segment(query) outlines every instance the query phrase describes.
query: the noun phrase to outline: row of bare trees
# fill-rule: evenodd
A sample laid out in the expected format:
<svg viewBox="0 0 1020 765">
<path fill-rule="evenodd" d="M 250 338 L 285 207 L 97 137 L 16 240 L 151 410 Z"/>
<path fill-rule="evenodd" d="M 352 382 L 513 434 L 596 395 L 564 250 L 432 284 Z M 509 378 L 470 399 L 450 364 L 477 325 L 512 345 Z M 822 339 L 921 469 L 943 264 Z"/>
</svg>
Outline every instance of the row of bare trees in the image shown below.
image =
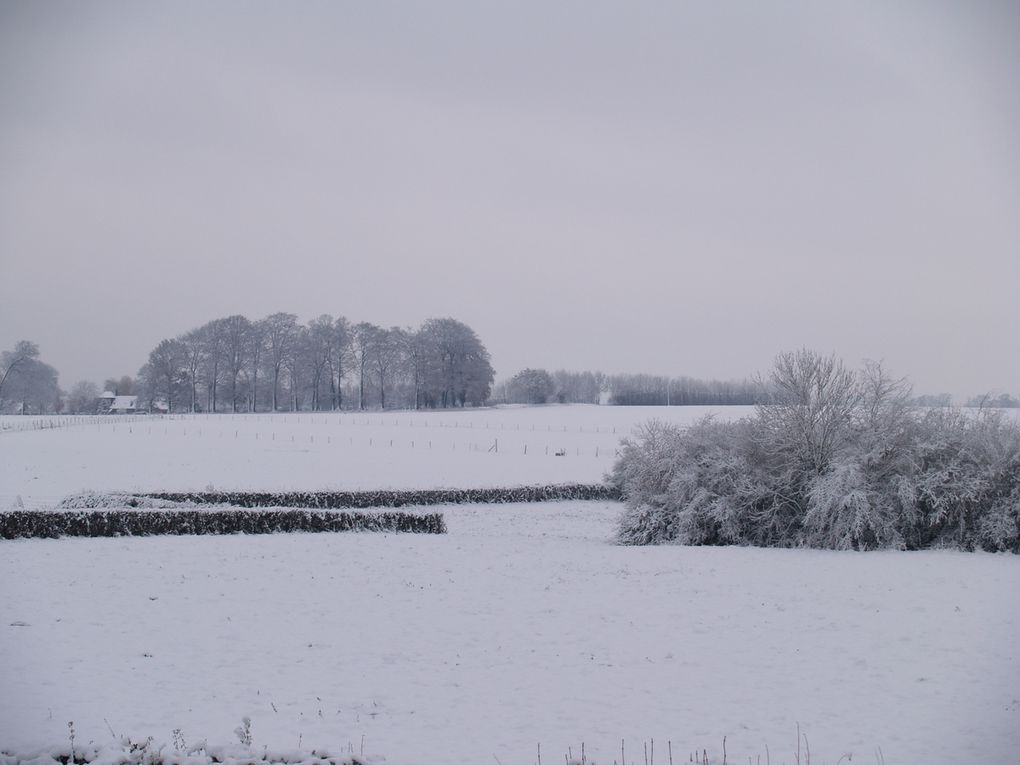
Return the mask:
<svg viewBox="0 0 1020 765">
<path fill-rule="evenodd" d="M 428 319 L 420 328 L 381 327 L 367 322 L 353 324 L 345 318 L 322 315 L 302 325 L 292 313 L 275 313 L 255 322 L 239 314 L 214 320 L 174 338 L 162 340 L 149 354 L 149 359 L 139 372 L 139 393 L 150 405 L 162 400 L 170 411 L 223 411 L 338 410 L 344 408 L 444 408 L 481 405 L 488 399 L 494 375 L 487 350 L 470 326 L 451 318 Z"/>
<path fill-rule="evenodd" d="M 617 405 L 660 405 L 677 406 L 702 405 L 751 405 L 760 403 L 762 390 L 753 380 L 726 381 L 722 380 L 707 380 L 683 376 L 677 378 L 644 374 L 613 375 L 607 380 L 611 392 L 610 403 Z"/>
<path fill-rule="evenodd" d="M 551 373 L 544 369 L 527 368 L 519 372 L 509 379 L 497 385 L 493 399 L 499 403 L 528 404 L 563 403 L 579 403 L 600 404 L 602 394 L 607 390 L 607 378 L 602 372 L 557 370 Z"/>
<path fill-rule="evenodd" d="M 572 372 L 560 370 L 551 373 L 543 369 L 527 368 L 497 386 L 495 399 L 503 403 L 539 404 L 555 402 L 562 403 L 601 403 L 606 399 L 610 405 L 633 406 L 751 405 L 762 402 L 765 390 L 757 381 L 747 379 L 732 381 L 700 379 L 686 376 L 672 377 L 643 374 L 626 374 L 606 375 L 599 371 Z"/>
</svg>

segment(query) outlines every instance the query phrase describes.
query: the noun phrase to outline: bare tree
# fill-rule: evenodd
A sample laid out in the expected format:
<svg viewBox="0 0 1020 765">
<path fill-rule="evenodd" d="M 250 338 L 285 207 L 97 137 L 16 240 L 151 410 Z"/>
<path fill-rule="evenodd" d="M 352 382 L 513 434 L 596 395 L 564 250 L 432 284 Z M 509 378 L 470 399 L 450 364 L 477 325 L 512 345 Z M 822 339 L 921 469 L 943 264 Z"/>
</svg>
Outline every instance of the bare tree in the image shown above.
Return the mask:
<svg viewBox="0 0 1020 765">
<path fill-rule="evenodd" d="M 227 372 L 231 390 L 231 412 L 237 412 L 238 388 L 238 378 L 246 366 L 250 350 L 251 322 L 245 317 L 241 315 L 233 315 L 223 320 L 223 349 Z"/>
<path fill-rule="evenodd" d="M 71 413 L 78 414 L 94 414 L 97 408 L 100 392 L 95 383 L 88 381 L 78 381 L 72 387 L 68 395 L 68 408 Z"/>
<path fill-rule="evenodd" d="M 862 399 L 862 392 L 856 375 L 834 356 L 826 357 L 806 349 L 779 354 L 765 387 L 770 391 L 768 403 L 758 405 L 758 417 L 767 448 L 772 454 L 789 456 L 795 463 L 786 466 L 794 470 L 806 469 L 817 476 L 826 470 L 841 447 L 849 442 L 858 407 Z"/>
<path fill-rule="evenodd" d="M 402 334 L 398 327 L 387 329 L 377 328 L 375 332 L 374 345 L 374 352 L 372 356 L 372 365 L 378 380 L 380 394 L 380 408 L 386 409 L 386 387 L 391 375 L 400 367 L 404 360 Z"/>
<path fill-rule="evenodd" d="M 375 344 L 379 327 L 370 323 L 362 322 L 354 326 L 351 337 L 351 345 L 354 362 L 358 373 L 359 395 L 359 410 L 365 410 L 365 384 L 375 348 Z"/>
<path fill-rule="evenodd" d="M 287 313 L 275 313 L 265 318 L 262 322 L 266 339 L 269 367 L 273 376 L 272 399 L 272 411 L 278 411 L 278 396 L 281 373 L 294 352 L 298 333 L 297 317 L 293 314 Z"/>
<path fill-rule="evenodd" d="M 8 376 L 5 387 L 7 400 L 19 404 L 14 410 L 22 414 L 54 412 L 62 410 L 63 401 L 58 382 L 58 374 L 53 367 L 35 358 L 26 358 L 17 368 L 16 373 Z"/>
<path fill-rule="evenodd" d="M 528 368 L 517 373 L 507 384 L 507 395 L 509 402 L 527 404 L 546 404 L 554 393 L 555 385 L 552 377 L 545 369 L 534 369 Z"/>
<path fill-rule="evenodd" d="M 431 374 L 426 395 L 432 406 L 437 404 L 443 407 L 463 406 L 467 403 L 479 405 L 488 399 L 494 376 L 487 350 L 470 327 L 452 318 L 429 319 L 421 329 L 434 363 L 429 366 Z"/>
<path fill-rule="evenodd" d="M 218 408 L 218 386 L 225 367 L 226 319 L 216 319 L 209 322 L 199 329 L 205 343 L 204 355 L 205 361 L 203 374 L 206 388 L 207 410 L 215 413 Z"/>
<path fill-rule="evenodd" d="M 190 411 L 194 413 L 198 407 L 198 385 L 201 373 L 206 361 L 208 349 L 207 339 L 202 329 L 196 329 L 188 332 L 180 338 L 184 356 L 183 366 L 187 379 L 190 396 Z"/>
<path fill-rule="evenodd" d="M 250 323 L 248 337 L 248 353 L 249 367 L 251 371 L 251 378 L 250 411 L 257 412 L 258 373 L 262 362 L 262 358 L 266 345 L 266 336 L 267 332 L 264 323 L 260 322 Z"/>
<path fill-rule="evenodd" d="M 186 379 L 185 365 L 187 357 L 187 348 L 181 340 L 162 340 L 150 354 L 148 366 L 153 378 L 154 388 L 157 396 L 163 394 L 166 398 L 168 412 L 174 412 L 175 394 L 179 391 L 182 381 Z"/>
<path fill-rule="evenodd" d="M 285 362 L 290 392 L 291 406 L 292 410 L 296 411 L 301 408 L 302 395 L 301 388 L 301 379 L 305 376 L 310 365 L 311 354 L 310 347 L 309 333 L 306 327 L 298 325 L 296 331 L 292 351 L 288 356 Z"/>
<path fill-rule="evenodd" d="M 110 392 L 116 395 L 135 395 L 138 391 L 138 387 L 135 379 L 128 375 L 124 375 L 119 378 L 112 377 L 106 379 L 102 387 L 103 392 Z"/>
<path fill-rule="evenodd" d="M 423 396 L 429 373 L 429 364 L 431 360 L 428 341 L 425 333 L 408 328 L 400 331 L 399 340 L 402 344 L 402 352 L 406 361 L 408 374 L 412 388 L 414 409 L 420 409 L 423 405 Z"/>
<path fill-rule="evenodd" d="M 5 351 L 0 357 L 0 405 L 2 405 L 4 387 L 18 369 L 23 367 L 39 356 L 39 349 L 37 345 L 29 341 L 22 340 L 17 343 L 12 351 Z"/>
<path fill-rule="evenodd" d="M 331 335 L 330 351 L 328 357 L 328 362 L 330 374 L 331 406 L 334 410 L 342 409 L 343 401 L 343 379 L 347 370 L 347 366 L 351 359 L 351 330 L 348 320 L 341 316 L 335 320 Z"/>
<path fill-rule="evenodd" d="M 332 371 L 331 360 L 333 345 L 334 322 L 333 317 L 327 314 L 323 314 L 309 323 L 307 328 L 309 344 L 308 348 L 312 378 L 311 383 L 312 400 L 310 405 L 314 411 L 322 409 L 321 392 L 323 387 L 324 377 L 328 372 L 330 388 L 332 385 Z"/>
</svg>

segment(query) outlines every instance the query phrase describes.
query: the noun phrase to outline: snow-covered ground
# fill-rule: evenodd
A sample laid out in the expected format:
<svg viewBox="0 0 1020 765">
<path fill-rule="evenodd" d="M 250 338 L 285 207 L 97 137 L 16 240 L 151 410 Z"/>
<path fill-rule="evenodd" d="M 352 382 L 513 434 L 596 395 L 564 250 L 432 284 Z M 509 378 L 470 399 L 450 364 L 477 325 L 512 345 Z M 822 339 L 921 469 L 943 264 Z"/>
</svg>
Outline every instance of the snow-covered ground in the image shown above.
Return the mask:
<svg viewBox="0 0 1020 765">
<path fill-rule="evenodd" d="M 284 414 L 262 415 L 180 415 L 158 418 L 27 418 L 56 428 L 0 432 L 0 507 L 8 506 L 20 495 L 26 504 L 55 503 L 67 494 L 87 490 L 226 489 L 429 488 L 440 486 L 459 488 L 543 483 L 598 482 L 611 467 L 621 438 L 652 417 L 688 423 L 712 411 L 723 417 L 739 417 L 754 411 L 749 407 L 621 407 L 569 405 L 430 412 Z M 0 425 L 18 424 L 18 418 L 6 417 Z"/>
<path fill-rule="evenodd" d="M 546 764 L 585 744 L 588 761 L 611 764 L 625 738 L 628 761 L 643 762 L 642 742 L 653 739 L 661 764 L 671 739 L 678 764 L 697 746 L 719 762 L 723 735 L 730 763 L 762 760 L 793 765 L 798 722 L 810 741 L 813 762 L 832 764 L 851 751 L 855 762 L 873 762 L 879 746 L 887 763 L 1015 763 L 1020 744 L 1020 556 L 947 552 L 882 553 L 615 546 L 609 543 L 620 507 L 609 502 L 443 508 L 450 532 L 442 536 L 371 534 L 0 541 L 0 748 L 32 748 L 66 741 L 68 721 L 74 720 L 79 742 L 108 740 L 111 732 L 168 741 L 177 727 L 189 742 L 229 743 L 242 716 L 251 716 L 255 746 L 364 748 L 397 764 L 468 763 L 535 764 L 539 742 Z M 0 431 L 0 508 L 20 495 L 27 506 L 51 503 L 79 490 L 396 488 L 598 481 L 610 467 L 619 438 L 650 417 L 690 422 L 707 410 L 569 406 L 464 412 L 230 416 L 120 419 L 54 419 L 55 428 Z M 730 408 L 719 416 L 741 416 L 749 410 Z"/>
<path fill-rule="evenodd" d="M 718 763 L 724 734 L 730 763 L 770 751 L 772 763 L 794 763 L 797 722 L 808 737 L 814 762 L 834 763 L 849 751 L 857 762 L 873 762 L 878 747 L 890 763 L 1013 763 L 1020 748 L 1020 560 L 1015 556 L 951 552 L 875 553 L 663 547 L 629 548 L 608 545 L 618 507 L 606 502 L 445 508 L 448 536 L 374 534 L 39 540 L 0 542 L 0 743 L 10 748 L 64 741 L 72 719 L 80 742 L 108 740 L 113 731 L 168 740 L 178 727 L 188 741 L 228 742 L 243 715 L 251 716 L 255 746 L 361 748 L 400 763 L 534 763 L 541 742 L 544 762 L 555 763 L 584 740 L 588 759 L 611 764 L 626 738 L 629 760 L 643 761 L 641 742 L 654 738 L 660 763 L 671 739 L 677 763 L 704 746 Z"/>
</svg>

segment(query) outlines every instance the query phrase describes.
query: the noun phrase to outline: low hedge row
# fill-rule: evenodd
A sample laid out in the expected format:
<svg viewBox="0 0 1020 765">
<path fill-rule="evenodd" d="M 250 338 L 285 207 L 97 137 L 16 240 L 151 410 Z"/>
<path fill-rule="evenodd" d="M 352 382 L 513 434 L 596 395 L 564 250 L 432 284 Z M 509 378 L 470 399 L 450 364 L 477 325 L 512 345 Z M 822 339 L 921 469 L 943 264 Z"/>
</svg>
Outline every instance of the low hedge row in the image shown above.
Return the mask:
<svg viewBox="0 0 1020 765">
<path fill-rule="evenodd" d="M 0 513 L 0 538 L 52 538 L 64 536 L 96 537 L 170 535 L 266 534 L 270 533 L 305 532 L 381 531 L 440 534 L 446 532 L 445 521 L 441 513 L 418 514 L 403 512 L 362 513 L 296 509 L 255 510 L 228 508 L 220 510 L 140 510 L 112 509 L 48 511 L 19 510 Z"/>
<path fill-rule="evenodd" d="M 615 487 L 599 484 L 556 485 L 492 488 L 359 491 L 269 492 L 231 491 L 181 492 L 156 492 L 137 495 L 154 499 L 197 504 L 226 504 L 242 507 L 279 507 L 324 508 L 334 509 L 477 503 L 517 503 L 568 500 L 620 500 L 620 491 Z"/>
</svg>

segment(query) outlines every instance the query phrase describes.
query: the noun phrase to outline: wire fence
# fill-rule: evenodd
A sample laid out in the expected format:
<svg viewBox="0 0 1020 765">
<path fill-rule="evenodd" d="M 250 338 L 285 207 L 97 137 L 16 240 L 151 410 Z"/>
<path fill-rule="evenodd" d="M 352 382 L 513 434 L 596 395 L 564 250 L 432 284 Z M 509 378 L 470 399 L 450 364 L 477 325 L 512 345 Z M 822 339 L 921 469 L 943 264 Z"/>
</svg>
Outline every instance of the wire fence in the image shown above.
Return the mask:
<svg viewBox="0 0 1020 765">
<path fill-rule="evenodd" d="M 138 422 L 155 419 L 162 419 L 162 415 L 84 415 L 62 416 L 44 416 L 10 416 L 0 417 L 0 433 L 34 431 L 134 422 Z"/>
<path fill-rule="evenodd" d="M 352 448 L 440 451 L 531 456 L 613 458 L 620 456 L 620 444 L 568 444 L 549 439 L 522 441 L 516 438 L 510 441 L 494 436 L 487 438 L 423 438 L 359 436 L 330 433 L 298 433 L 282 430 L 245 430 L 234 428 L 191 426 L 178 427 L 173 424 L 144 422 L 127 423 L 119 421 L 111 425 L 109 432 L 137 436 L 162 436 L 191 440 L 204 440 L 211 439 L 244 443 L 258 442 L 269 446 L 278 445 L 282 448 L 291 445 L 345 446 Z M 553 430 L 548 433 L 560 433 Z"/>
<path fill-rule="evenodd" d="M 17 432 L 73 428 L 85 428 L 119 434 L 257 442 L 273 445 L 345 445 L 350 448 L 469 452 L 531 456 L 614 458 L 620 455 L 616 425 L 575 424 L 499 423 L 398 416 L 307 413 L 287 414 L 187 414 L 159 415 L 112 415 L 53 417 L 9 417 L 0 419 L 0 432 Z M 349 429 L 377 431 L 371 435 L 351 433 Z M 405 432 L 379 434 L 392 429 Z"/>
<path fill-rule="evenodd" d="M 293 414 L 285 415 L 265 413 L 237 414 L 182 414 L 100 415 L 80 415 L 0 416 L 0 432 L 17 432 L 87 426 L 110 425 L 158 421 L 258 421 L 266 419 L 274 419 L 285 424 L 309 424 L 384 427 L 393 426 L 398 427 L 527 432 L 569 432 L 603 434 L 617 434 L 617 426 L 583 425 L 556 425 L 514 424 L 485 422 L 476 427 L 474 421 L 461 422 L 457 420 L 432 422 L 429 418 L 419 418 L 416 424 L 414 417 L 404 421 L 387 417 L 359 416 L 344 414 L 325 416 L 321 414 Z"/>
</svg>

